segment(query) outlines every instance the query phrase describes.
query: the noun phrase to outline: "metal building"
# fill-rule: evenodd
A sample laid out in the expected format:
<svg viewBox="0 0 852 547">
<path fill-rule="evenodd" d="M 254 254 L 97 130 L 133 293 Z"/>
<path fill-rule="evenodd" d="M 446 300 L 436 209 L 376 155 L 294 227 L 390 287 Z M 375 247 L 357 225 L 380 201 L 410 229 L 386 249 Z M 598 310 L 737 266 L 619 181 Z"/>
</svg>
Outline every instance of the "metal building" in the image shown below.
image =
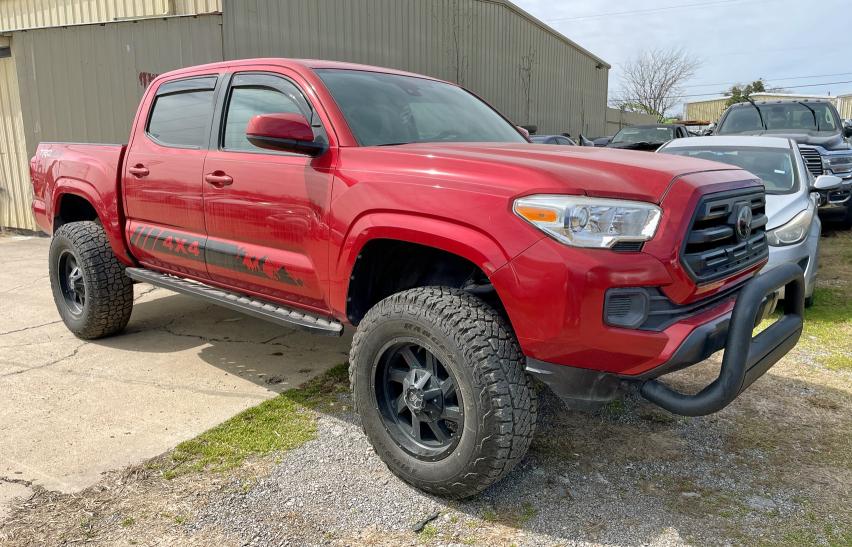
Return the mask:
<svg viewBox="0 0 852 547">
<path fill-rule="evenodd" d="M 0 227 L 37 229 L 30 213 L 28 161 L 39 141 L 125 142 L 136 106 L 146 86 L 157 74 L 180 67 L 221 60 L 265 56 L 332 59 L 399 68 L 461 83 L 486 99 L 517 123 L 538 126 L 540 132 L 567 132 L 596 136 L 606 134 L 608 64 L 506 0 L 0 0 Z"/>
</svg>

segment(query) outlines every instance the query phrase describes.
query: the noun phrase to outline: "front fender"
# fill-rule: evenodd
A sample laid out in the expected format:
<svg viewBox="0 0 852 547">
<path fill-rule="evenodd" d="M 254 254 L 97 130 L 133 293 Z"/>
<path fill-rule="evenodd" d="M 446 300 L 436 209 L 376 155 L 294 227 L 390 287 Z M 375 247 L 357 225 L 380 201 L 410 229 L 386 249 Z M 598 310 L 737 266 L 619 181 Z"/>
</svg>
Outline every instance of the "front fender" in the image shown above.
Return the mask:
<svg viewBox="0 0 852 547">
<path fill-rule="evenodd" d="M 351 272 L 361 251 L 368 242 L 380 239 L 402 241 L 439 249 L 464 258 L 478 267 L 489 277 L 508 262 L 512 258 L 500 244 L 489 235 L 475 228 L 443 219 L 402 213 L 386 212 L 377 212 L 360 217 L 346 234 L 335 264 L 331 290 L 332 300 L 332 309 L 344 316 Z"/>
</svg>

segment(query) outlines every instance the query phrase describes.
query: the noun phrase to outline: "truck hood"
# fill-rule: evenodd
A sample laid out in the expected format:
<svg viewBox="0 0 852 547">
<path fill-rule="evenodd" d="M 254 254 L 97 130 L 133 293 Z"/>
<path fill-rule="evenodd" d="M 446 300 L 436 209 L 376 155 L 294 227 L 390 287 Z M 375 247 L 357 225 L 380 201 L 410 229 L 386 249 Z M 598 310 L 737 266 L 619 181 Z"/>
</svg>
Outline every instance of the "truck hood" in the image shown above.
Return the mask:
<svg viewBox="0 0 852 547">
<path fill-rule="evenodd" d="M 819 146 L 831 151 L 835 151 L 852 150 L 852 146 L 844 139 L 841 133 L 832 133 L 812 131 L 792 132 L 788 130 L 763 130 L 741 133 L 741 135 L 766 136 L 784 138 L 789 138 L 801 145 Z"/>
<path fill-rule="evenodd" d="M 341 166 L 344 170 L 380 171 L 431 179 L 437 184 L 463 184 L 476 185 L 479 191 L 499 192 L 514 195 L 537 193 L 561 193 L 638 200 L 658 203 L 671 183 L 680 176 L 707 171 L 730 171 L 736 169 L 723 164 L 679 156 L 591 147 L 569 147 L 550 145 L 487 143 L 417 143 L 396 146 L 347 148 L 342 151 Z"/>
</svg>

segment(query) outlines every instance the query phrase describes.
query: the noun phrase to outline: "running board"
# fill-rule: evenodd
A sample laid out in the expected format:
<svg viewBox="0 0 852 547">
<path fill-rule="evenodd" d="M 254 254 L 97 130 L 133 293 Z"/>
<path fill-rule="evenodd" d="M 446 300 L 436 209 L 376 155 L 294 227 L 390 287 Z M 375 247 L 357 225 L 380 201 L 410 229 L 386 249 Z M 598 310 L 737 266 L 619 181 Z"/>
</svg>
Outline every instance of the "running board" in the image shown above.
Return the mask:
<svg viewBox="0 0 852 547">
<path fill-rule="evenodd" d="M 316 316 L 236 293 L 213 287 L 202 283 L 141 268 L 127 268 L 126 273 L 131 279 L 192 296 L 198 297 L 215 304 L 284 326 L 301 328 L 319 334 L 338 336 L 343 333 L 343 325 L 335 320 Z"/>
</svg>

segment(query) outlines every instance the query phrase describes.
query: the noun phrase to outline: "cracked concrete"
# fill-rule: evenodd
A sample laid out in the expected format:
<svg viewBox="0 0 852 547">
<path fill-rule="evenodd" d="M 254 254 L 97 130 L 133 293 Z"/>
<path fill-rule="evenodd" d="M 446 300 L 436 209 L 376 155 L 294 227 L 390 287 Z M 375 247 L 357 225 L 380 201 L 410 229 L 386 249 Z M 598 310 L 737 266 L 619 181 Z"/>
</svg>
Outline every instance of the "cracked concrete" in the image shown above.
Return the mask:
<svg viewBox="0 0 852 547">
<path fill-rule="evenodd" d="M 0 271 L 0 432 L 0 521 L 11 499 L 29 495 L 35 487 L 74 493 L 96 482 L 102 473 L 155 456 L 215 425 L 229 417 L 346 360 L 351 339 L 347 336 L 339 339 L 289 330 L 148 285 L 137 285 L 133 316 L 124 334 L 95 342 L 82 342 L 69 333 L 57 316 L 46 274 L 49 240 L 44 238 L 0 237 L 0 265 L 16 264 L 14 268 Z"/>
</svg>

